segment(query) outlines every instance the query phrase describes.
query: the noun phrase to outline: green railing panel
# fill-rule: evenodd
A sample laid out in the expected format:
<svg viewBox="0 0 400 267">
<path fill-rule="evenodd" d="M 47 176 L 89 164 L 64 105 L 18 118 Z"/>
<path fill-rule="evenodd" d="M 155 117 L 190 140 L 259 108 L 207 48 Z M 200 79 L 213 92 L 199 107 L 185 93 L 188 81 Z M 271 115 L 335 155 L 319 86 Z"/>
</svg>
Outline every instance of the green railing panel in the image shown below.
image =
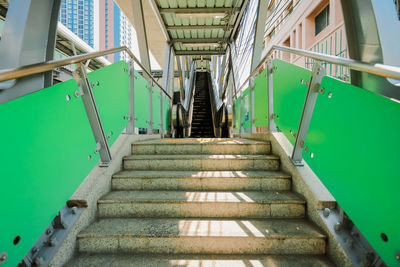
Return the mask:
<svg viewBox="0 0 400 267">
<path fill-rule="evenodd" d="M 149 126 L 149 82 L 135 70 L 134 91 L 135 92 L 134 99 L 135 121 L 135 127 L 140 128 L 148 128 Z"/>
<path fill-rule="evenodd" d="M 266 69 L 256 77 L 254 81 L 254 92 L 255 104 L 254 102 L 255 108 L 254 106 L 255 113 L 254 118 L 255 116 L 255 126 L 257 127 L 264 126 L 268 126 L 268 84 L 267 71 Z"/>
<path fill-rule="evenodd" d="M 311 71 L 278 59 L 273 60 L 273 90 L 274 112 L 275 115 L 274 120 L 280 131 L 282 131 L 291 143 L 294 144 L 295 138 L 294 136 L 297 132 L 308 87 L 308 85 L 311 75 Z"/>
<path fill-rule="evenodd" d="M 8 253 L 9 257 L 3 266 L 16 266 L 34 244 L 87 175 L 93 168 L 99 160 L 99 155 L 93 153 L 96 146 L 81 98 L 75 96 L 75 92 L 79 90 L 74 80 L 70 80 L 0 105 L 0 124 L 2 129 L 0 133 L 1 147 L 0 160 L 1 164 L 0 199 L 2 206 L 0 225 L 0 250 Z M 20 237 L 20 242 L 16 245 L 12 244 L 16 237 Z"/>
<path fill-rule="evenodd" d="M 160 89 L 157 87 L 153 87 L 152 90 L 152 109 L 153 125 L 153 129 L 160 129 L 160 122 L 161 122 L 160 118 L 161 114 L 160 113 Z"/>
<path fill-rule="evenodd" d="M 243 129 L 246 129 L 251 128 L 251 102 L 250 87 L 249 87 L 245 90 L 244 90 L 242 94 L 243 98 Z"/>
<path fill-rule="evenodd" d="M 318 176 L 350 218 L 367 239 L 388 266 L 399 265 L 395 255 L 400 247 L 400 213 L 397 209 L 400 205 L 400 170 L 398 166 L 400 161 L 400 145 L 399 140 L 400 126 L 399 122 L 400 114 L 400 103 L 391 100 L 330 77 L 324 77 L 320 86 L 325 89 L 324 95 L 319 93 L 306 141 L 308 152 L 303 152 L 304 158 Z M 383 234 L 387 235 L 388 241 L 384 242 L 381 236 Z"/>
<path fill-rule="evenodd" d="M 164 130 L 169 130 L 170 128 L 170 118 L 171 114 L 170 109 L 170 103 L 169 98 L 167 98 L 164 94 L 163 99 L 163 120 Z"/>
<path fill-rule="evenodd" d="M 128 65 L 124 60 L 113 64 L 92 72 L 88 74 L 88 76 L 101 120 L 103 127 L 109 146 L 113 144 L 120 134 L 125 128 L 128 123 L 127 116 L 129 116 L 129 78 Z"/>
<path fill-rule="evenodd" d="M 240 128 L 240 108 L 241 110 L 240 102 L 241 96 L 240 96 L 235 100 L 234 105 L 234 109 L 235 107 L 234 112 L 235 116 L 234 120 L 235 119 L 234 123 L 235 123 L 234 127 L 239 130 Z"/>
</svg>

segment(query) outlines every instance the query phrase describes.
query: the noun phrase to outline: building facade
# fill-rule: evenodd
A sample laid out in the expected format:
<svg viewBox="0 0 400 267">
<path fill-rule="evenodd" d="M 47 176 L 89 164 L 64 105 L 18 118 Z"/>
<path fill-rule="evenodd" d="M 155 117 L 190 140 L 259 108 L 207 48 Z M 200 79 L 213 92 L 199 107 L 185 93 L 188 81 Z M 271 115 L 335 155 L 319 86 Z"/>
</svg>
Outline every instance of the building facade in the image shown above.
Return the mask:
<svg viewBox="0 0 400 267">
<path fill-rule="evenodd" d="M 279 51 L 271 51 L 272 45 L 281 45 L 318 52 L 343 57 L 348 57 L 347 42 L 340 0 L 272 0 L 268 7 L 268 19 L 266 25 L 264 43 L 264 54 L 270 54 L 274 58 L 279 58 L 309 69 L 311 69 L 313 62 L 306 58 Z M 326 74 L 348 81 L 349 79 L 349 69 L 330 64 L 325 64 Z"/>
<path fill-rule="evenodd" d="M 113 0 L 99 0 L 99 49 L 101 50 L 121 46 L 126 46 L 132 50 L 132 39 L 134 30 L 132 25 L 124 14 Z M 107 59 L 112 62 L 116 62 L 122 60 L 128 60 L 129 56 L 124 52 L 123 52 L 107 56 Z"/>
<path fill-rule="evenodd" d="M 59 20 L 64 25 L 75 34 L 89 45 L 89 46 L 94 47 L 94 0 L 62 0 L 60 11 Z"/>
</svg>

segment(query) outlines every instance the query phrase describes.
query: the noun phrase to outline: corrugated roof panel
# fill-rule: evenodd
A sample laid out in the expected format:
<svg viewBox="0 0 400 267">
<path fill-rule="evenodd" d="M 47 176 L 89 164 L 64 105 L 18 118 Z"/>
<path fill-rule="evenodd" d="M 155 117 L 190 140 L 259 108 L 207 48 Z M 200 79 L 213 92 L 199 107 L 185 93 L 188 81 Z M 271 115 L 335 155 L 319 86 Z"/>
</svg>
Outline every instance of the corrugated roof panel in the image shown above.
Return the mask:
<svg viewBox="0 0 400 267">
<path fill-rule="evenodd" d="M 177 38 L 178 38 L 177 31 L 175 30 L 171 30 L 170 33 L 170 37 L 174 39 Z"/>
<path fill-rule="evenodd" d="M 184 38 L 184 32 L 182 30 L 177 30 L 177 32 L 176 30 L 177 34 L 178 37 L 176 38 L 182 39 L 180 38 Z"/>
<path fill-rule="evenodd" d="M 204 30 L 205 34 L 204 33 L 205 38 L 211 38 L 211 30 L 210 29 L 206 29 Z"/>
<path fill-rule="evenodd" d="M 198 31 L 196 30 L 192 30 L 190 31 L 191 33 L 191 37 L 194 38 L 198 38 L 198 33 L 197 35 Z"/>
<path fill-rule="evenodd" d="M 205 33 L 204 29 L 199 30 L 197 31 L 198 35 L 198 38 L 205 38 L 205 34 L 203 33 Z"/>
<path fill-rule="evenodd" d="M 162 8 L 168 8 L 169 6 L 169 5 L 167 0 L 158 0 L 158 5 Z"/>
<path fill-rule="evenodd" d="M 215 2 L 215 7 L 224 7 L 225 5 L 225 1 L 223 0 L 218 0 L 216 1 Z"/>
<path fill-rule="evenodd" d="M 197 1 L 195 0 L 189 0 L 187 1 L 189 9 L 190 8 L 198 6 L 197 5 Z"/>
<path fill-rule="evenodd" d="M 177 8 L 178 7 L 176 1 L 174 0 L 168 0 L 168 7 L 171 8 Z"/>
<path fill-rule="evenodd" d="M 183 30 L 184 36 L 184 38 L 191 38 L 190 30 Z"/>
<path fill-rule="evenodd" d="M 164 13 L 163 18 L 165 24 L 170 26 L 173 25 L 174 25 L 174 23 L 173 16 L 170 14 L 165 14 Z"/>
</svg>

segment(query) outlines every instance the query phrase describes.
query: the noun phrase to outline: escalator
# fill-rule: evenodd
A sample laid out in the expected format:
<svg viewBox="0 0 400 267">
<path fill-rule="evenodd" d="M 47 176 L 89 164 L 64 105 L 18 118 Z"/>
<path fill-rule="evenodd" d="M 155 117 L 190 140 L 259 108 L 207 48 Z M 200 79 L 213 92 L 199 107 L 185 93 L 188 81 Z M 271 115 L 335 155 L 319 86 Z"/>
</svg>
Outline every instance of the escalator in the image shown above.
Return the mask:
<svg viewBox="0 0 400 267">
<path fill-rule="evenodd" d="M 210 98 L 209 89 L 209 72 L 198 72 L 196 75 L 195 92 L 193 106 L 193 114 L 191 128 L 191 137 L 196 138 L 208 138 L 215 137 L 213 127 L 213 122 L 212 115 Z"/>
</svg>

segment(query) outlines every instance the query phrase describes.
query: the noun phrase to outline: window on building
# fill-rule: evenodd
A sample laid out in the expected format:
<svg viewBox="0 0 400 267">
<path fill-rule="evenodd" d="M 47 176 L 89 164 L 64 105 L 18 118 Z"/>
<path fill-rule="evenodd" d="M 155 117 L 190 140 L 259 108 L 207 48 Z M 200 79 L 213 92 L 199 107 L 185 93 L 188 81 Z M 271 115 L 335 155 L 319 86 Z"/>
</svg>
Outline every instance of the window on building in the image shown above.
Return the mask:
<svg viewBox="0 0 400 267">
<path fill-rule="evenodd" d="M 329 5 L 327 5 L 315 18 L 315 35 L 319 34 L 320 32 L 326 28 L 329 24 Z"/>
</svg>

